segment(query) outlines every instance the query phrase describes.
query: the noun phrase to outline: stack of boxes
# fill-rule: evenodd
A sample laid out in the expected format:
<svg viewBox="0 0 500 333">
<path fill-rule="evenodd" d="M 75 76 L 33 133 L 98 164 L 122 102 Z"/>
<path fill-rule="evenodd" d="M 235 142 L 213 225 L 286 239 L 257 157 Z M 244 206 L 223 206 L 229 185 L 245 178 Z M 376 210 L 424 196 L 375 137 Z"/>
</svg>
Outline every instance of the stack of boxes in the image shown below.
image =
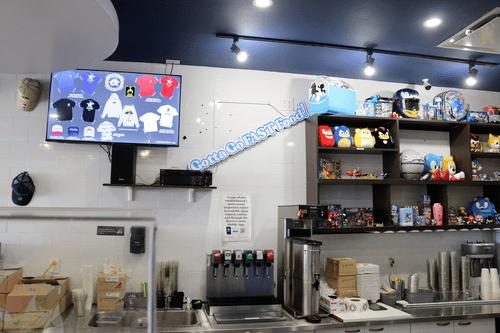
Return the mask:
<svg viewBox="0 0 500 333">
<path fill-rule="evenodd" d="M 43 329 L 47 327 L 67 309 L 72 304 L 72 298 L 69 289 L 70 281 L 70 277 L 60 277 L 42 276 L 35 278 L 18 279 L 12 275 L 8 277 L 13 282 L 17 280 L 12 289 L 5 297 L 5 311 L 3 317 L 3 329 L 7 331 L 11 330 L 26 329 Z M 20 273 L 14 273 L 22 275 L 22 268 Z"/>
<path fill-rule="evenodd" d="M 119 309 L 124 307 L 124 301 L 126 290 L 126 274 L 100 274 L 97 279 L 97 285 L 96 289 L 97 297 L 97 309 L 100 311 L 106 311 Z"/>
<path fill-rule="evenodd" d="M 379 265 L 368 263 L 357 263 L 357 286 L 358 296 L 368 300 L 375 304 L 380 298 L 380 280 Z"/>
<path fill-rule="evenodd" d="M 357 296 L 356 283 L 356 278 L 357 270 L 356 266 L 357 262 L 355 259 L 347 258 L 328 257 L 327 259 L 326 276 L 328 284 L 331 288 L 336 290 L 335 294 L 341 298 L 352 297 Z"/>
</svg>

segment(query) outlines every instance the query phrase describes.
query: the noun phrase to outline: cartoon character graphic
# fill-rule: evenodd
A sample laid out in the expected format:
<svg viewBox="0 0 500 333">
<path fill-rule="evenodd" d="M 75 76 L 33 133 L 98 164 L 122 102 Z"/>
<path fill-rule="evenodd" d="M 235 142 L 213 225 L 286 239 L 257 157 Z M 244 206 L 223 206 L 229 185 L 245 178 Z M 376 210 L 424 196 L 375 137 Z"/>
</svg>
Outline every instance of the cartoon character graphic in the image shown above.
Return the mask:
<svg viewBox="0 0 500 333">
<path fill-rule="evenodd" d="M 335 142 L 334 137 L 332 131 L 330 127 L 325 125 L 321 125 L 319 126 L 318 127 L 318 141 L 320 146 L 323 147 L 333 147 Z"/>
<path fill-rule="evenodd" d="M 424 156 L 424 169 L 421 180 L 425 180 L 426 179 L 430 176 L 432 180 L 439 180 L 440 178 L 441 171 L 443 167 L 443 156 L 438 156 L 434 154 L 430 153 Z"/>
<path fill-rule="evenodd" d="M 488 144 L 488 145 L 490 148 L 489 152 L 497 153 L 500 152 L 500 136 L 495 136 L 490 133 L 489 135 Z"/>
<path fill-rule="evenodd" d="M 476 216 L 480 215 L 485 219 L 488 217 L 494 218 L 495 214 L 497 214 L 497 212 L 494 206 L 490 201 L 488 197 L 475 197 L 470 205 L 467 212 L 469 216 Z"/>
<path fill-rule="evenodd" d="M 443 165 L 441 175 L 441 180 L 448 180 L 456 174 L 456 165 L 453 159 L 453 156 L 448 156 L 450 157 L 443 158 Z"/>
<path fill-rule="evenodd" d="M 352 146 L 352 139 L 351 134 L 349 128 L 343 125 L 339 126 L 335 126 L 334 129 L 334 134 L 335 146 L 337 147 L 341 147 L 348 148 Z"/>
<path fill-rule="evenodd" d="M 471 133 L 470 136 L 470 143 L 471 151 L 474 152 L 483 152 L 483 145 L 480 141 L 477 135 Z"/>
<path fill-rule="evenodd" d="M 392 138 L 390 135 L 389 130 L 384 127 L 379 127 L 374 130 L 375 143 L 374 147 L 377 148 L 392 148 L 394 147 L 394 143 Z"/>
<path fill-rule="evenodd" d="M 315 82 L 314 82 L 311 87 L 309 93 L 309 99 L 312 101 L 318 102 L 326 97 L 327 93 L 326 86 L 325 82 L 323 80 L 319 80 Z"/>
<path fill-rule="evenodd" d="M 355 147 L 360 148 L 373 148 L 375 143 L 375 139 L 372 135 L 370 130 L 367 128 L 360 129 L 358 127 L 355 131 L 354 141 L 355 145 Z"/>
</svg>

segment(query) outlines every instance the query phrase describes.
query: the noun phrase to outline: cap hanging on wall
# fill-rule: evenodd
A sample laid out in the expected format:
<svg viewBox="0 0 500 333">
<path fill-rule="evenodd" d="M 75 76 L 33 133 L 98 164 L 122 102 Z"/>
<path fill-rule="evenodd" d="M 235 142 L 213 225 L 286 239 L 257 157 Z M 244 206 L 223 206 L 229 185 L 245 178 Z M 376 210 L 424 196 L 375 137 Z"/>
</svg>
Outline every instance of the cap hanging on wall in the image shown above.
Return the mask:
<svg viewBox="0 0 500 333">
<path fill-rule="evenodd" d="M 41 89 L 38 82 L 36 80 L 29 78 L 23 78 L 19 83 L 17 90 L 17 107 L 22 110 L 27 111 L 32 111 L 36 107 L 40 97 L 41 93 Z"/>
<path fill-rule="evenodd" d="M 32 198 L 35 191 L 35 186 L 32 179 L 26 171 L 21 173 L 13 179 L 12 184 L 12 199 L 13 203 L 17 205 L 24 206 L 29 204 Z"/>
</svg>

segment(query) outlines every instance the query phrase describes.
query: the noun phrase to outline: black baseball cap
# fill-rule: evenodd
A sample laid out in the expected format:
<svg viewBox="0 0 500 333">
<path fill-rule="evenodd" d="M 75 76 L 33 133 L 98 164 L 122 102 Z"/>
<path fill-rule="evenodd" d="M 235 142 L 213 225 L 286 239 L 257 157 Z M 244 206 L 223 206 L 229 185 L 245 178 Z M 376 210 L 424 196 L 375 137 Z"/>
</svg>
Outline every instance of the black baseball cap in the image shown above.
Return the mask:
<svg viewBox="0 0 500 333">
<path fill-rule="evenodd" d="M 35 186 L 32 179 L 26 171 L 21 173 L 13 179 L 12 184 L 12 199 L 13 203 L 17 205 L 24 206 L 29 204 L 32 198 L 35 191 Z"/>
</svg>

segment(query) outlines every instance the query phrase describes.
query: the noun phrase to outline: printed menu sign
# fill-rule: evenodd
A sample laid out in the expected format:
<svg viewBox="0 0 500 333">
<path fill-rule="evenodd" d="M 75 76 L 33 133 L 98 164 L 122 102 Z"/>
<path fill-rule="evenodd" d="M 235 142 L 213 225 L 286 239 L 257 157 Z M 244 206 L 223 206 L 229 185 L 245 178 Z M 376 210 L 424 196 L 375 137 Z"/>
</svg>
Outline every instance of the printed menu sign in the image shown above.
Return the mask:
<svg viewBox="0 0 500 333">
<path fill-rule="evenodd" d="M 251 241 L 251 212 L 250 195 L 223 195 L 223 216 L 224 222 L 223 241 Z"/>
</svg>

